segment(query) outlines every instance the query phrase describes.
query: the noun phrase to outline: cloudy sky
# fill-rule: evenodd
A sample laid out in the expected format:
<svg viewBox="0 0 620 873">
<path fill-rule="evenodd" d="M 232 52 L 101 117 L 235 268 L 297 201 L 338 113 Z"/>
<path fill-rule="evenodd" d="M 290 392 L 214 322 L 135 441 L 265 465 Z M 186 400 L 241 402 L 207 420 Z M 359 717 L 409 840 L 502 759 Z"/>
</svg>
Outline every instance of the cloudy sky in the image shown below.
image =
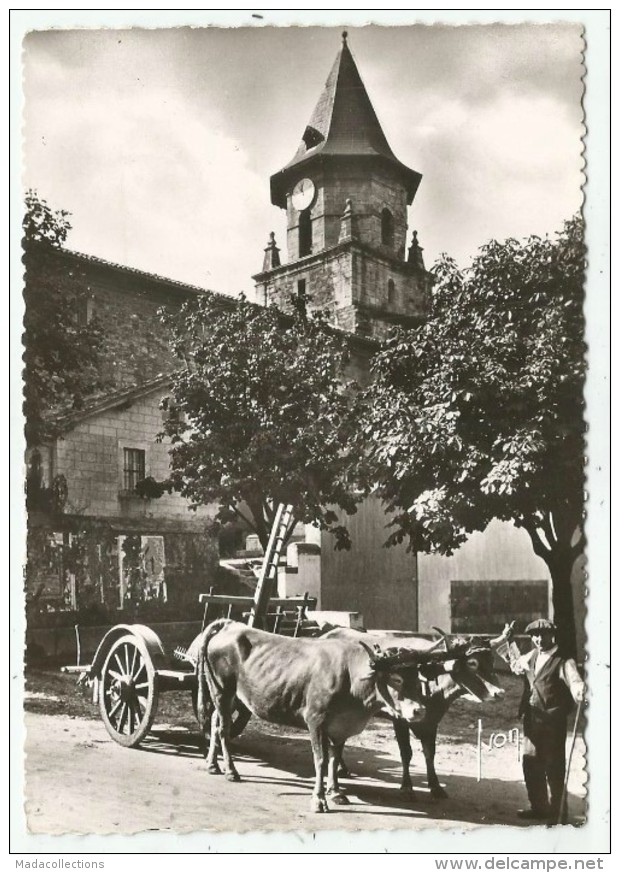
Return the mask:
<svg viewBox="0 0 620 873">
<path fill-rule="evenodd" d="M 269 175 L 291 160 L 338 51 L 342 27 L 216 28 L 197 29 L 33 31 L 24 39 L 24 187 L 33 187 L 54 207 L 72 212 L 70 248 L 226 293 L 250 292 L 271 229 L 284 250 L 284 213 L 269 203 Z M 582 45 L 580 24 L 546 25 L 349 27 L 349 45 L 392 149 L 401 161 L 424 175 L 409 217 L 410 229 L 417 228 L 429 267 L 443 250 L 465 264 L 488 238 L 552 233 L 581 206 L 582 164 Z"/>
</svg>

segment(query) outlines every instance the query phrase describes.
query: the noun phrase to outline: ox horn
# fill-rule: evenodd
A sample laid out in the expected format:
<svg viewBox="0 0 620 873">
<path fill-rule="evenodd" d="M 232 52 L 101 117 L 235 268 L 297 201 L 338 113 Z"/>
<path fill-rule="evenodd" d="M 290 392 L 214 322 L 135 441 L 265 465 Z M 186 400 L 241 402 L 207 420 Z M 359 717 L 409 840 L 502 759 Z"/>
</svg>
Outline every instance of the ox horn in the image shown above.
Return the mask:
<svg viewBox="0 0 620 873">
<path fill-rule="evenodd" d="M 447 651 L 451 650 L 450 649 L 449 635 L 440 628 L 436 626 L 432 626 L 432 630 L 433 630 L 440 635 L 440 640 L 428 651 L 432 651 L 438 648 L 442 645 L 445 645 Z"/>
<path fill-rule="evenodd" d="M 377 646 L 373 649 L 364 642 L 359 639 L 359 643 L 364 649 L 367 653 L 371 662 L 373 669 L 375 668 L 377 657 L 382 654 L 382 650 Z"/>
<path fill-rule="evenodd" d="M 441 639 L 433 643 L 427 650 L 427 652 L 434 652 L 444 645 L 445 643 L 447 648 L 447 641 L 442 637 Z"/>
</svg>

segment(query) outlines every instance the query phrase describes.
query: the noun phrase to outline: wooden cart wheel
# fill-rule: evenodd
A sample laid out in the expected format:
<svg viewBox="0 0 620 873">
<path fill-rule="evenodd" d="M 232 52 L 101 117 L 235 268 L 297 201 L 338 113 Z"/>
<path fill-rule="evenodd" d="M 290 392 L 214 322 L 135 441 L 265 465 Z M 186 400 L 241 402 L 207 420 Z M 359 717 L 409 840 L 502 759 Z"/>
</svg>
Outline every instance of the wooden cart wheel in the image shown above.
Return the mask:
<svg viewBox="0 0 620 873">
<path fill-rule="evenodd" d="M 231 729 L 230 734 L 232 739 L 239 736 L 245 728 L 251 716 L 249 710 L 237 699 L 235 699 L 232 714 Z M 198 721 L 197 699 L 198 693 L 197 688 L 192 688 L 191 695 L 194 714 Z M 209 718 L 207 722 L 205 733 L 207 739 L 210 735 L 211 724 Z M 212 712 L 212 705 L 209 701 L 209 712 Z"/>
<path fill-rule="evenodd" d="M 128 634 L 115 641 L 106 658 L 101 675 L 101 684 L 99 694 L 100 713 L 107 731 L 116 742 L 125 747 L 136 747 L 150 730 L 156 714 L 158 699 L 158 677 L 147 647 L 141 638 Z"/>
</svg>

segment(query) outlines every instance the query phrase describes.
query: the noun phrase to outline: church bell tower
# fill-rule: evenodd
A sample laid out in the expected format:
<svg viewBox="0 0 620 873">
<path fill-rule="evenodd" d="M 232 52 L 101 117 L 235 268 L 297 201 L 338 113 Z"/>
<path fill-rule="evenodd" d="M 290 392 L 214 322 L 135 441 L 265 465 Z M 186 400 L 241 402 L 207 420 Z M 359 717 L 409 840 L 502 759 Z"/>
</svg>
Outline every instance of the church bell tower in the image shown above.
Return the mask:
<svg viewBox="0 0 620 873">
<path fill-rule="evenodd" d="M 271 178 L 271 202 L 287 212 L 287 262 L 281 263 L 279 250 L 273 233 L 266 248 L 262 271 L 254 276 L 258 299 L 266 304 L 273 302 L 286 311 L 296 297 L 310 300 L 309 309 L 327 309 L 332 322 L 342 329 L 381 340 L 393 324 L 412 325 L 424 319 L 431 278 L 425 267 L 416 232 L 407 250 L 407 206 L 412 204 L 422 176 L 396 159 L 385 137 L 348 46 L 346 31 L 340 50 L 293 159 Z"/>
</svg>

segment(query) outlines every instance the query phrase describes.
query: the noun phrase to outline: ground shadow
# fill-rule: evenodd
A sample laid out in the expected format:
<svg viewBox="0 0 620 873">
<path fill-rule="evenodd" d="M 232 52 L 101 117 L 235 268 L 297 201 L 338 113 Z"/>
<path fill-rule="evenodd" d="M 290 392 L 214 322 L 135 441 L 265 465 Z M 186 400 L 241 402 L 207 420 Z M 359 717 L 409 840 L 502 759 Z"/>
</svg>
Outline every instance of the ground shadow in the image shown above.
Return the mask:
<svg viewBox="0 0 620 873">
<path fill-rule="evenodd" d="M 517 817 L 517 810 L 527 805 L 524 786 L 519 782 L 487 778 L 478 781 L 474 774 L 475 764 L 472 750 L 472 776 L 446 774 L 440 781 L 450 796 L 441 800 L 432 798 L 426 782 L 426 773 L 414 764 L 412 770 L 415 798 L 411 799 L 400 791 L 400 764 L 388 748 L 386 752 L 350 745 L 348 759 L 356 764 L 354 778 L 341 779 L 341 785 L 351 801 L 349 806 L 332 806 L 333 811 L 346 817 L 350 814 L 376 816 L 384 814 L 429 824 L 438 821 L 487 825 L 533 826 Z M 314 770 L 309 740 L 306 736 L 274 735 L 263 733 L 254 725 L 233 742 L 233 753 L 242 782 L 279 786 L 281 796 L 310 796 Z M 199 734 L 182 728 L 168 726 L 153 729 L 140 747 L 143 753 L 190 757 L 206 770 Z M 582 825 L 585 815 L 585 800 L 569 793 L 570 824 Z M 243 766 L 252 763 L 252 772 Z"/>
</svg>

